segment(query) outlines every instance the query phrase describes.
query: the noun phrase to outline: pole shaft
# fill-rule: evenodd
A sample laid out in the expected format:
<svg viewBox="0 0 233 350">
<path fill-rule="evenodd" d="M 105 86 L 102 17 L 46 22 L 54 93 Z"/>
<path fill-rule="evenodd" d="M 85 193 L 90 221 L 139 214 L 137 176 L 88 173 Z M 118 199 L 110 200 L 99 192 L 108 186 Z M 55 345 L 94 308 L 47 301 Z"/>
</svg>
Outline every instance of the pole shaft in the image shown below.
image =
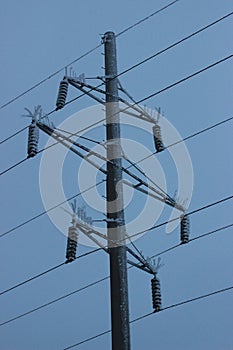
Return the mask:
<svg viewBox="0 0 233 350">
<path fill-rule="evenodd" d="M 116 47 L 115 34 L 112 32 L 107 32 L 104 36 L 105 60 L 106 92 L 106 127 L 107 149 L 107 159 L 112 161 L 107 163 L 107 180 L 106 184 L 107 200 L 108 236 L 109 240 L 110 272 L 111 302 L 112 341 L 112 350 L 130 350 L 129 312 L 128 303 L 127 262 L 125 240 L 125 226 L 123 201 L 122 168 L 120 134 L 120 125 L 119 108 L 118 91 L 117 66 Z"/>
</svg>

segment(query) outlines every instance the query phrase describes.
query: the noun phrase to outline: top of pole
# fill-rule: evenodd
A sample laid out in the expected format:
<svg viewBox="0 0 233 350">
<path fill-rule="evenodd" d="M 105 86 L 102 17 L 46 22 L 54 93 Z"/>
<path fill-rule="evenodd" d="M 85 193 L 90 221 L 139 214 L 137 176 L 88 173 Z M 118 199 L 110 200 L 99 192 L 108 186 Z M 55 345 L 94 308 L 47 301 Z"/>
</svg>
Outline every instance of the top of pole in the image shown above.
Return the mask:
<svg viewBox="0 0 233 350">
<path fill-rule="evenodd" d="M 109 31 L 105 32 L 104 36 L 115 36 L 115 33 L 112 31 Z"/>
<path fill-rule="evenodd" d="M 114 43 L 113 45 L 115 46 L 115 42 L 116 36 L 114 32 L 112 31 L 108 31 L 103 35 L 102 39 L 105 44 L 108 42 L 110 42 Z"/>
</svg>

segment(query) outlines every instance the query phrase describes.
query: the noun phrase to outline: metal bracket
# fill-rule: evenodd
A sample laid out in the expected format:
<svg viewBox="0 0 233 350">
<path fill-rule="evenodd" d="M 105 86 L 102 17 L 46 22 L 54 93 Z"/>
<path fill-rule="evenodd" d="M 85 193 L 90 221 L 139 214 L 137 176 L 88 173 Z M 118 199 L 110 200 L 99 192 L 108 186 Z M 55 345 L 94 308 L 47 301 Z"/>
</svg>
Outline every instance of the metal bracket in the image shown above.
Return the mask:
<svg viewBox="0 0 233 350">
<path fill-rule="evenodd" d="M 115 139 L 116 140 L 109 140 L 105 142 L 106 147 L 105 145 L 106 148 L 108 145 L 118 145 L 119 144 L 119 140 Z"/>
<path fill-rule="evenodd" d="M 123 220 L 119 218 L 118 219 L 116 218 L 117 219 L 112 218 L 108 218 L 103 220 L 108 223 L 113 223 L 122 224 L 123 222 Z"/>
</svg>

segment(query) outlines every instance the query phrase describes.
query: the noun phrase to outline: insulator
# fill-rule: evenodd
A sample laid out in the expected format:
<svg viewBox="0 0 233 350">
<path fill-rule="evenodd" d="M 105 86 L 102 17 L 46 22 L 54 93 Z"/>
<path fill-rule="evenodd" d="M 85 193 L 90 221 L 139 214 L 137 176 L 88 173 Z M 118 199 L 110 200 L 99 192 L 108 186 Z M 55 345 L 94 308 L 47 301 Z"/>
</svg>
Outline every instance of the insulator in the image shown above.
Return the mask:
<svg viewBox="0 0 233 350">
<path fill-rule="evenodd" d="M 65 262 L 69 263 L 75 260 L 76 259 L 76 255 L 78 236 L 78 229 L 74 226 L 70 226 L 68 231 L 67 246 L 66 253 L 66 257 L 67 261 Z"/>
<path fill-rule="evenodd" d="M 155 276 L 151 281 L 152 295 L 152 300 L 154 311 L 156 312 L 161 310 L 162 303 L 161 298 L 161 294 L 160 283 L 159 279 Z"/>
<path fill-rule="evenodd" d="M 154 141 L 155 147 L 157 152 L 160 152 L 164 150 L 165 148 L 162 141 L 161 129 L 159 125 L 157 124 L 153 126 L 153 131 Z"/>
<path fill-rule="evenodd" d="M 65 79 L 63 79 L 60 83 L 58 94 L 57 100 L 56 103 L 57 110 L 58 110 L 64 107 L 66 100 L 68 89 L 68 81 Z"/>
<path fill-rule="evenodd" d="M 180 236 L 181 244 L 184 244 L 189 242 L 190 226 L 190 224 L 189 217 L 186 215 L 182 216 L 181 217 L 180 232 Z"/>
<path fill-rule="evenodd" d="M 27 150 L 28 154 L 28 157 L 34 157 L 37 153 L 38 148 L 39 134 L 39 130 L 37 124 L 33 122 L 29 127 L 28 136 L 28 146 Z"/>
</svg>

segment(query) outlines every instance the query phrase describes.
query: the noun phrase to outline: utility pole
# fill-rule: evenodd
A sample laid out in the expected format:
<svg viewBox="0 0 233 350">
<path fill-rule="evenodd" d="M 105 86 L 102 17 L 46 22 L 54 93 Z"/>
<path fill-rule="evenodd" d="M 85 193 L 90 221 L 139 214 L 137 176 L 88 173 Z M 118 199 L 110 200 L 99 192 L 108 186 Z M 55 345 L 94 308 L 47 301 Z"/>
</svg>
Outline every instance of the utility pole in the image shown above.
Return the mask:
<svg viewBox="0 0 233 350">
<path fill-rule="evenodd" d="M 106 32 L 104 36 L 105 66 L 106 110 L 106 129 L 107 151 L 107 180 L 106 184 L 107 200 L 107 214 L 108 244 L 110 260 L 110 277 L 111 299 L 111 313 L 112 335 L 112 350 L 130 350 L 129 310 L 128 303 L 127 261 L 125 239 L 125 227 L 122 179 L 122 169 L 120 133 L 120 123 L 119 106 L 118 89 L 117 68 L 116 45 L 115 34 L 112 32 Z"/>
<path fill-rule="evenodd" d="M 108 254 L 110 259 L 111 320 L 112 328 L 112 350 L 130 350 L 130 338 L 128 292 L 127 271 L 127 263 L 154 276 L 151 281 L 152 297 L 154 312 L 161 311 L 161 298 L 160 281 L 157 275 L 159 269 L 162 265 L 159 257 L 157 264 L 153 258 L 147 258 L 134 246 L 137 253 L 125 245 L 127 236 L 125 225 L 124 210 L 123 181 L 122 172 L 126 173 L 138 183 L 129 186 L 149 196 L 181 211 L 181 225 L 180 238 L 182 244 L 189 242 L 189 218 L 185 213 L 185 208 L 152 181 L 155 186 L 149 185 L 141 178 L 122 166 L 122 155 L 120 125 L 120 102 L 127 106 L 123 111 L 133 116 L 147 122 L 152 123 L 152 127 L 156 152 L 165 150 L 162 140 L 162 135 L 158 121 L 143 108 L 137 105 L 120 83 L 117 76 L 116 38 L 114 32 L 106 32 L 103 38 L 105 57 L 105 77 L 95 77 L 105 81 L 105 91 L 98 86 L 93 86 L 86 82 L 84 74 L 71 76 L 66 76 L 68 71 L 60 83 L 56 105 L 58 111 L 65 106 L 68 89 L 68 85 L 71 85 L 89 96 L 99 103 L 105 105 L 106 111 L 106 146 L 107 156 L 103 156 L 65 135 L 48 122 L 41 124 L 42 114 L 41 106 L 37 106 L 33 112 L 27 109 L 28 116 L 32 118 L 32 122 L 29 128 L 28 151 L 28 157 L 36 156 L 38 143 L 38 128 L 99 170 L 106 176 L 106 189 L 107 199 L 106 208 L 107 234 L 97 231 L 92 225 L 92 220 L 77 208 L 75 200 L 71 205 L 72 226 L 69 226 L 66 255 L 66 263 L 73 262 L 76 258 L 76 252 L 78 236 L 77 229 L 79 230 Z M 106 162 L 107 169 L 99 168 L 99 164 L 89 158 L 90 154 Z M 133 101 L 132 105 L 117 94 L 119 89 Z M 96 96 L 96 93 L 104 95 L 105 100 Z M 99 239 L 108 241 L 107 248 Z M 127 253 L 131 255 L 134 260 L 127 259 Z"/>
</svg>

